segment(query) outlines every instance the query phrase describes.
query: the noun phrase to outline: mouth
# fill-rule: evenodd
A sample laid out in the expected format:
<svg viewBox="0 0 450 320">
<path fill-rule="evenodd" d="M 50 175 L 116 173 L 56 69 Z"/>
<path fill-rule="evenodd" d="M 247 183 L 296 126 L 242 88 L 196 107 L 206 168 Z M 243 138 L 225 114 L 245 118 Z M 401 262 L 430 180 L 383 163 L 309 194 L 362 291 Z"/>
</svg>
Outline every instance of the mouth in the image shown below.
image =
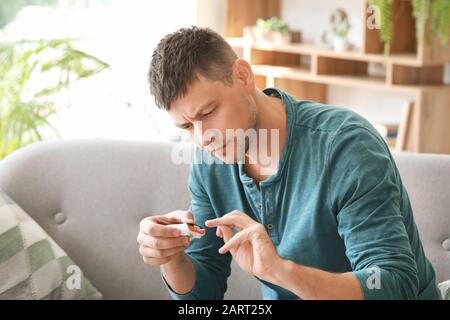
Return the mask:
<svg viewBox="0 0 450 320">
<path fill-rule="evenodd" d="M 211 150 L 207 150 L 212 154 L 215 154 L 219 152 L 223 153 L 225 151 L 227 143 L 225 143 L 225 144 L 219 147 L 217 147 Z"/>
<path fill-rule="evenodd" d="M 226 144 L 227 146 L 226 142 L 224 145 L 220 147 L 213 150 L 212 153 L 217 156 L 218 155 L 224 156 L 226 152 Z"/>
</svg>

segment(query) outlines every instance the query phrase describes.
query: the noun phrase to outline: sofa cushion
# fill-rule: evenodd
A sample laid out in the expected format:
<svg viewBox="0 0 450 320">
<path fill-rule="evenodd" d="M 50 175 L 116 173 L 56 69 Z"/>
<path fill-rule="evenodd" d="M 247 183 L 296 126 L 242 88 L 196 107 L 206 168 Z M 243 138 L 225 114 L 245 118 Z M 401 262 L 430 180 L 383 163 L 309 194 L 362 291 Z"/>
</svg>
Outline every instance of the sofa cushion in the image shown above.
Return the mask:
<svg viewBox="0 0 450 320">
<path fill-rule="evenodd" d="M 30 216 L 26 213 L 0 189 L 0 299 L 98 299 L 102 296 L 83 275 L 80 269 L 67 255 Z"/>
</svg>

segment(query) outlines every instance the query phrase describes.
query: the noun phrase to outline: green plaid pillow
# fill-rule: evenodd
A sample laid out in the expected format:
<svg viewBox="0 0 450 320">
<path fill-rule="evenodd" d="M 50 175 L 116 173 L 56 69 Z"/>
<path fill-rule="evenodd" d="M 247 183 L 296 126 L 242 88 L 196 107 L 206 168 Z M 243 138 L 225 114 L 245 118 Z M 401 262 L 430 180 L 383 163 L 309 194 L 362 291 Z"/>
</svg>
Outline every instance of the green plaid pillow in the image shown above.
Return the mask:
<svg viewBox="0 0 450 320">
<path fill-rule="evenodd" d="M 0 189 L 0 300 L 11 299 L 101 299 L 102 295 L 92 285 L 88 279 L 84 277 L 80 269 L 37 223 L 3 192 Z"/>
<path fill-rule="evenodd" d="M 438 286 L 442 296 L 443 301 L 444 300 L 450 300 L 450 279 L 439 284 Z"/>
</svg>

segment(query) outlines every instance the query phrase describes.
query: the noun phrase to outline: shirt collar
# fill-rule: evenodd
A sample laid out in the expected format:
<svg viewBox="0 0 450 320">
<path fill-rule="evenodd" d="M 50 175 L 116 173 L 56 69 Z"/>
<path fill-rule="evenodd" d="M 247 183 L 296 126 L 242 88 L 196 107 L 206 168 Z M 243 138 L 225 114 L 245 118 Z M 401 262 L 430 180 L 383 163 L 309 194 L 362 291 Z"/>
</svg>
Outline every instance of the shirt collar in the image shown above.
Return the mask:
<svg viewBox="0 0 450 320">
<path fill-rule="evenodd" d="M 266 179 L 260 182 L 260 185 L 266 185 L 270 184 L 279 180 L 283 174 L 284 169 L 290 150 L 292 142 L 292 125 L 294 121 L 295 114 L 292 109 L 293 107 L 293 98 L 288 95 L 281 90 L 274 88 L 267 88 L 262 91 L 267 95 L 278 97 L 283 100 L 283 105 L 286 111 L 286 125 L 287 131 L 286 136 L 286 140 L 279 160 L 277 172 Z M 242 160 L 238 162 L 239 174 L 242 183 L 252 183 L 254 180 L 245 174 L 243 162 Z"/>
</svg>

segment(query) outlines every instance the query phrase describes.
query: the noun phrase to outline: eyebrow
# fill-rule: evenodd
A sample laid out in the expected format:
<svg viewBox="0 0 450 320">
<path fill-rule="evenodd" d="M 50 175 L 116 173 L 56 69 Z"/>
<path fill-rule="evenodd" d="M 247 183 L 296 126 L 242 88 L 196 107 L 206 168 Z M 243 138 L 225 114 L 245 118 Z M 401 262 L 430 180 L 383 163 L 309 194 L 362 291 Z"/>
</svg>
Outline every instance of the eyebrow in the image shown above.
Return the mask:
<svg viewBox="0 0 450 320">
<path fill-rule="evenodd" d="M 215 103 L 215 101 L 213 100 L 211 100 L 201 106 L 194 116 L 194 120 L 196 120 L 200 118 L 200 113 L 205 109 Z M 178 127 L 179 128 L 184 129 L 184 128 L 188 123 L 179 123 L 174 125 Z"/>
</svg>

